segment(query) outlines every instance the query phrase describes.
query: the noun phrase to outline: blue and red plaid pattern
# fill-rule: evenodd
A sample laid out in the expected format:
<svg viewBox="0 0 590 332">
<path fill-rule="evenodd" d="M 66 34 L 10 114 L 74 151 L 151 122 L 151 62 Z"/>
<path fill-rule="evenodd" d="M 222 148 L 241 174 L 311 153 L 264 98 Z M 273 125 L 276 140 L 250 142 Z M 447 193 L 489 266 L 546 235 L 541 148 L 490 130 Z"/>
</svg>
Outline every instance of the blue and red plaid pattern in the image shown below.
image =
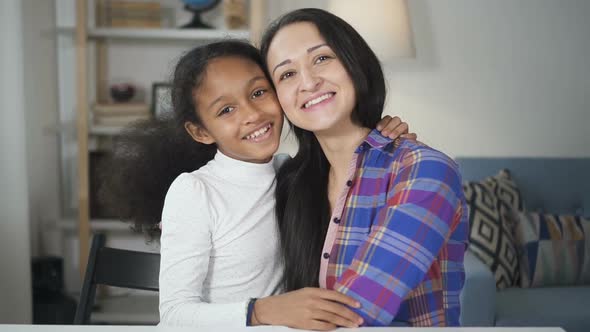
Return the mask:
<svg viewBox="0 0 590 332">
<path fill-rule="evenodd" d="M 463 258 L 468 236 L 468 217 L 458 167 L 454 161 L 442 153 L 415 141 L 404 140 L 396 148 L 392 140 L 382 136 L 374 129 L 357 150 L 357 167 L 351 179 L 353 185 L 343 194 L 347 197 L 337 225 L 331 225 L 330 230 L 337 232 L 329 255 L 324 254 L 322 259 L 327 260 L 325 285 L 358 300 L 363 307 L 354 310 L 361 315 L 368 326 L 388 326 L 394 322 L 405 322 L 412 326 L 458 326 L 460 313 L 459 296 L 464 283 Z"/>
</svg>

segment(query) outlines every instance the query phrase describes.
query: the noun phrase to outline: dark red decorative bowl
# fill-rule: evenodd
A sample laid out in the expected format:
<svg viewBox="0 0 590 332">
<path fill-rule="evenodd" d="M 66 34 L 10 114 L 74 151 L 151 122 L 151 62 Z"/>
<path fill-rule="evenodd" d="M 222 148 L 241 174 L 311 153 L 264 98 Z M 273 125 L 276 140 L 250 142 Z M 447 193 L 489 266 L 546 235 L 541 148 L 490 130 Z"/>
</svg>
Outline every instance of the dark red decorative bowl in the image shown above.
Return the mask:
<svg viewBox="0 0 590 332">
<path fill-rule="evenodd" d="M 115 102 L 126 102 L 130 100 L 134 96 L 135 92 L 135 88 L 132 84 L 128 84 L 124 83 L 126 84 L 114 84 L 110 86 L 110 94 L 112 98 Z"/>
</svg>

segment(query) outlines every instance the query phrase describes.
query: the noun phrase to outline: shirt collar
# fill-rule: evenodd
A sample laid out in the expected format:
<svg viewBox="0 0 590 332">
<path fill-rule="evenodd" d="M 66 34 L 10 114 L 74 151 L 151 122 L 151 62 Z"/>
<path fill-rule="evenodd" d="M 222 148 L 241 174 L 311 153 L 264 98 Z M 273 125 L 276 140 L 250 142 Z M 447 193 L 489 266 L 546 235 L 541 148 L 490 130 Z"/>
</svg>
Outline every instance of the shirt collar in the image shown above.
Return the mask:
<svg viewBox="0 0 590 332">
<path fill-rule="evenodd" d="M 386 137 L 381 135 L 379 131 L 375 129 L 373 129 L 361 144 L 356 150 L 355 153 L 359 153 L 363 151 L 375 148 L 376 149 L 380 149 L 393 142 L 393 139 Z"/>
<path fill-rule="evenodd" d="M 254 163 L 238 160 L 228 156 L 219 150 L 218 150 L 213 160 L 208 163 L 210 172 L 220 178 L 232 183 L 243 185 L 266 186 L 268 181 L 273 181 L 276 174 L 273 164 L 273 159 L 266 163 Z"/>
</svg>

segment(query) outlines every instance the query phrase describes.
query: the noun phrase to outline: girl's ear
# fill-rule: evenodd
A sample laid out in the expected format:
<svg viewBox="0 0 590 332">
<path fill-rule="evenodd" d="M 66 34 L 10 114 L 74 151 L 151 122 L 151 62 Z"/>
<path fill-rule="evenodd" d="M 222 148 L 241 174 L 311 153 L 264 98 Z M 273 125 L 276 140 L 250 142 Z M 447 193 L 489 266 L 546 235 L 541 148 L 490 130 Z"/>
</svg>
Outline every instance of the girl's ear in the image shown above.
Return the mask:
<svg viewBox="0 0 590 332">
<path fill-rule="evenodd" d="M 205 144 L 211 144 L 215 143 L 215 140 L 204 127 L 198 125 L 191 122 L 185 122 L 185 128 L 189 135 L 197 142 Z"/>
</svg>

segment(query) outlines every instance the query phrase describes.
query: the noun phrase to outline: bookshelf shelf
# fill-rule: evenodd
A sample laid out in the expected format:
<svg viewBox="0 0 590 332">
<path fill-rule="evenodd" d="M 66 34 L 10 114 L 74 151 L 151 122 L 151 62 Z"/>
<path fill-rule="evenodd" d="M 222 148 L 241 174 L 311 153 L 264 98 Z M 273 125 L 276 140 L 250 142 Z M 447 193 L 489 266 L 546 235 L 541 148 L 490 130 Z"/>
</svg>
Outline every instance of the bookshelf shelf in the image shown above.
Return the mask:
<svg viewBox="0 0 590 332">
<path fill-rule="evenodd" d="M 91 125 L 89 132 L 91 135 L 100 136 L 115 136 L 121 134 L 121 133 L 125 127 L 119 126 L 103 126 L 93 125 L 92 127 Z"/>
<path fill-rule="evenodd" d="M 159 321 L 159 314 L 158 309 L 159 299 L 157 293 L 153 295 L 134 295 L 122 296 L 98 300 L 98 310 L 93 311 L 91 318 L 93 323 L 106 323 L 122 325 L 136 324 L 145 325 L 156 325 Z"/>
<path fill-rule="evenodd" d="M 143 29 L 121 28 L 95 28 L 93 29 L 89 29 L 88 34 L 89 38 L 134 39 L 152 39 L 175 40 L 211 40 L 227 38 L 241 38 L 245 39 L 249 38 L 249 30 L 238 30 L 196 29 L 192 30 L 186 29 Z"/>
<path fill-rule="evenodd" d="M 116 219 L 91 219 L 89 223 L 90 223 L 90 229 L 93 231 L 107 231 L 132 232 L 131 225 Z M 57 222 L 57 228 L 64 230 L 73 231 L 77 229 L 78 227 L 77 221 L 73 219 L 62 219 Z"/>
<path fill-rule="evenodd" d="M 178 41 L 203 40 L 216 40 L 228 38 L 248 39 L 250 35 L 249 30 L 232 30 L 210 29 L 184 29 L 162 28 L 89 28 L 87 36 L 90 39 L 117 39 L 150 40 L 174 40 Z M 74 33 L 76 29 L 72 28 L 60 28 L 57 32 L 66 33 Z"/>
</svg>

